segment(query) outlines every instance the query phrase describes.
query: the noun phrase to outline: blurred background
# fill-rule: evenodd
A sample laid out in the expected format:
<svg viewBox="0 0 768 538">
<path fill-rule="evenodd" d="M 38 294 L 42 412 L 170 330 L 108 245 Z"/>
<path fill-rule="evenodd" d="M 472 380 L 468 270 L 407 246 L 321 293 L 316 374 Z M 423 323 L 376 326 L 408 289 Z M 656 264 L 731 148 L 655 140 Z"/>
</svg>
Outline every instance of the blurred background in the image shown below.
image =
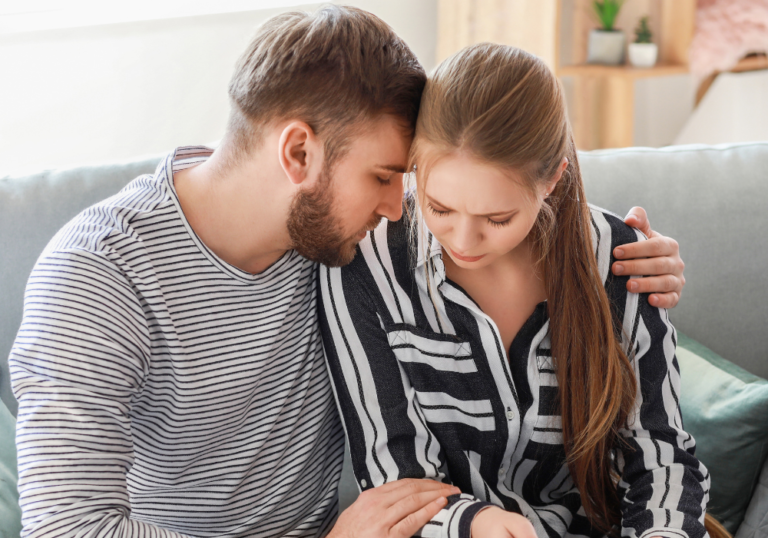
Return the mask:
<svg viewBox="0 0 768 538">
<path fill-rule="evenodd" d="M 340 3 L 366 8 L 388 22 L 411 47 L 427 70 L 463 46 L 487 40 L 519 46 L 540 56 L 557 73 L 566 88 L 569 111 L 579 149 L 768 140 L 768 0 L 560 0 L 348 0 Z M 259 24 L 282 10 L 313 10 L 322 4 L 284 0 L 135 0 L 126 3 L 107 0 L 2 0 L 0 12 L 0 175 L 127 159 L 163 152 L 184 144 L 212 144 L 222 136 L 228 109 L 226 87 L 235 62 Z M 611 42 L 621 57 L 606 58 Z M 654 49 L 656 57 L 651 64 L 648 59 Z"/>
</svg>

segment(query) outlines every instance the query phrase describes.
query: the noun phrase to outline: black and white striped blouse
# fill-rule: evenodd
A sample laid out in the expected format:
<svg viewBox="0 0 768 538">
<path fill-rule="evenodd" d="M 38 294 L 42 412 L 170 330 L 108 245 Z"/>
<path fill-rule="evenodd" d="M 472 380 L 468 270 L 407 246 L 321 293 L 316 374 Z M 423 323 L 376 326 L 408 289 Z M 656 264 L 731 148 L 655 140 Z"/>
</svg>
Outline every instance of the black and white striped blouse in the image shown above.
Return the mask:
<svg viewBox="0 0 768 538">
<path fill-rule="evenodd" d="M 336 491 L 343 458 L 343 434 L 323 356 L 316 311 L 316 265 L 291 250 L 263 273 L 254 276 L 222 261 L 199 240 L 184 217 L 173 186 L 172 173 L 200 162 L 212 153 L 205 147 L 180 148 L 158 167 L 156 174 L 137 178 L 116 195 L 84 211 L 61 230 L 38 260 L 27 286 L 23 321 L 10 357 L 14 393 L 19 401 L 17 436 L 20 498 L 25 538 L 79 536 L 120 538 L 137 537 L 315 537 L 327 534 L 338 511 Z"/>
<path fill-rule="evenodd" d="M 600 536 L 589 524 L 565 462 L 561 423 L 556 402 L 558 389 L 550 349 L 549 323 L 546 303 L 540 303 L 513 340 L 507 361 L 496 325 L 461 288 L 446 279 L 440 244 L 422 226 L 415 250 L 409 249 L 406 222 L 384 222 L 359 245 L 359 253 L 351 265 L 340 269 L 321 268 L 322 325 L 327 359 L 350 445 L 355 476 L 362 490 L 403 478 L 429 478 L 452 483 L 462 490 L 421 532 L 423 537 L 469 538 L 472 517 L 489 503 L 525 515 L 533 524 L 539 537 Z M 676 335 L 665 310 L 651 307 L 646 296 L 626 292 L 626 278 L 611 275 L 612 251 L 616 246 L 645 238 L 614 215 L 592 207 L 593 235 L 599 269 L 615 314 L 629 340 L 622 344 L 633 351 L 639 390 L 630 426 L 622 431 L 632 449 L 616 451 L 616 465 L 621 477 L 618 488 L 622 504 L 622 537 L 701 538 L 709 487 L 709 471 L 694 457 L 694 439 L 684 431 L 678 401 L 680 382 L 675 352 Z"/>
</svg>

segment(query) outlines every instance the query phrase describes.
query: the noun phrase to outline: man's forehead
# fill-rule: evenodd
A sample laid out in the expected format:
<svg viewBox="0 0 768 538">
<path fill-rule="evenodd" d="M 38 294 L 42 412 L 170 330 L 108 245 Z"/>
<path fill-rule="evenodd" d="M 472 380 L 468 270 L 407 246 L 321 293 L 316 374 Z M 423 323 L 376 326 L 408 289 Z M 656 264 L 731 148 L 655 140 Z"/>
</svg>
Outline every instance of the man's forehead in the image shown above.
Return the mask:
<svg viewBox="0 0 768 538">
<path fill-rule="evenodd" d="M 380 121 L 369 124 L 355 137 L 351 149 L 351 155 L 356 155 L 370 164 L 382 169 L 398 173 L 404 173 L 412 139 L 411 135 L 406 134 L 402 128 L 393 121 Z"/>
</svg>

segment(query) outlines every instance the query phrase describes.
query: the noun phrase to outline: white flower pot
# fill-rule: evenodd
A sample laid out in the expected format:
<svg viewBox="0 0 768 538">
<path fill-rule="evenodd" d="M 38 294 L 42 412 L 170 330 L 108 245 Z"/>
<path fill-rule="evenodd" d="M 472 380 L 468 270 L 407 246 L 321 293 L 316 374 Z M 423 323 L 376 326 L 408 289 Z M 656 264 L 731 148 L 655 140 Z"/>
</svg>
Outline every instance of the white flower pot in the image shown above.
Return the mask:
<svg viewBox="0 0 768 538">
<path fill-rule="evenodd" d="M 628 48 L 628 52 L 629 60 L 632 66 L 642 68 L 647 68 L 652 67 L 656 64 L 658 52 L 658 46 L 654 43 L 631 43 Z"/>
<path fill-rule="evenodd" d="M 624 59 L 625 37 L 624 32 L 617 31 L 592 30 L 589 35 L 588 48 L 588 63 L 615 65 L 622 64 Z"/>
</svg>

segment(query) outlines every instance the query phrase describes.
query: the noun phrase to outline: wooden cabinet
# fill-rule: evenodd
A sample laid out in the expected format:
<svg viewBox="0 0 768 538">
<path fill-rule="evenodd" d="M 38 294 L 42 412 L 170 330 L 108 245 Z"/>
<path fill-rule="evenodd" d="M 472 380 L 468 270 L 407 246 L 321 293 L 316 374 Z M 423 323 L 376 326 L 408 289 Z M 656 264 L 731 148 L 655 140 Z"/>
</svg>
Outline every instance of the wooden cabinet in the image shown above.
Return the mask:
<svg viewBox="0 0 768 538">
<path fill-rule="evenodd" d="M 437 61 L 441 60 L 470 44 L 489 41 L 517 46 L 540 56 L 566 84 L 569 95 L 569 114 L 579 149 L 590 149 L 633 146 L 636 79 L 684 74 L 688 71 L 688 50 L 694 30 L 696 0 L 625 0 L 615 26 L 625 31 L 627 43 L 634 41 L 634 29 L 642 16 L 649 16 L 653 39 L 659 46 L 659 58 L 656 67 L 645 69 L 633 68 L 629 65 L 609 66 L 586 64 L 587 42 L 590 30 L 599 27 L 592 11 L 592 0 L 438 0 L 438 30 Z"/>
</svg>

